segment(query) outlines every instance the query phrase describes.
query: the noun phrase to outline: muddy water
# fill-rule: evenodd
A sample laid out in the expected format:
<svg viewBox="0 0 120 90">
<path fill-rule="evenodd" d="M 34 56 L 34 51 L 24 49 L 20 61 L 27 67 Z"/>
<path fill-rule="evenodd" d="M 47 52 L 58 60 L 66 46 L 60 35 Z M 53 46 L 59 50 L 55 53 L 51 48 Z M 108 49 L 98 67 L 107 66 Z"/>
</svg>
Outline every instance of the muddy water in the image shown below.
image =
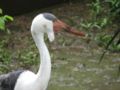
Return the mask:
<svg viewBox="0 0 120 90">
<path fill-rule="evenodd" d="M 82 48 L 85 46 L 80 46 L 82 47 L 64 47 L 57 49 L 52 52 L 55 55 L 52 55 L 53 61 L 52 60 L 53 65 L 52 69 L 53 69 L 52 73 L 52 77 L 50 82 L 49 85 L 48 90 L 120 90 L 120 78 L 118 75 L 118 67 L 120 63 L 120 58 L 119 54 L 111 53 L 107 53 L 102 62 L 99 65 L 99 59 L 101 54 L 101 50 L 89 48 Z"/>
<path fill-rule="evenodd" d="M 51 80 L 49 84 L 48 90 L 120 90 L 120 76 L 118 76 L 118 69 L 120 62 L 120 53 L 114 53 L 107 51 L 107 52 L 104 57 L 102 62 L 99 65 L 99 60 L 101 55 L 103 51 L 103 48 L 99 47 L 94 40 L 92 41 L 88 44 L 85 42 L 87 41 L 80 37 L 78 37 L 64 33 L 65 34 L 61 33 L 60 35 L 56 35 L 56 39 L 55 43 L 50 44 L 49 48 L 51 53 L 52 59 L 52 75 Z M 60 40 L 63 36 L 64 38 L 64 39 L 61 44 L 61 40 Z M 64 40 L 64 44 L 63 42 Z M 57 46 L 56 44 L 57 42 Z"/>
</svg>

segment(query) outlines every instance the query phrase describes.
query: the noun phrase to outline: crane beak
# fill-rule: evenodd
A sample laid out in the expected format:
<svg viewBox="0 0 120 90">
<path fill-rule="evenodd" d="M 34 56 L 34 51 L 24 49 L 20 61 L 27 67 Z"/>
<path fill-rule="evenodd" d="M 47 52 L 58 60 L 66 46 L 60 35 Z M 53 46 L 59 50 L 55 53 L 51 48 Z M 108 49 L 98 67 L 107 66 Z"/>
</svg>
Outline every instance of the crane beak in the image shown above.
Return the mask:
<svg viewBox="0 0 120 90">
<path fill-rule="evenodd" d="M 53 26 L 54 31 L 56 32 L 60 31 L 64 29 L 65 31 L 75 35 L 81 36 L 85 36 L 85 33 L 81 32 L 80 32 L 77 30 L 71 27 L 65 23 L 59 20 L 55 20 L 57 21 L 54 21 Z"/>
</svg>

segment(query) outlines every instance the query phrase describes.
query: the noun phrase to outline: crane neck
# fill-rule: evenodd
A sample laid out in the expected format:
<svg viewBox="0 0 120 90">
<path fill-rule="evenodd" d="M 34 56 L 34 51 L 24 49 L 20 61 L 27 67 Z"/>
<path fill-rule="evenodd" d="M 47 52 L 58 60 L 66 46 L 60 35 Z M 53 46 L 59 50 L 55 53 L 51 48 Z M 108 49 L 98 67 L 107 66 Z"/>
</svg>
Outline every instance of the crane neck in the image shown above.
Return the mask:
<svg viewBox="0 0 120 90">
<path fill-rule="evenodd" d="M 44 34 L 42 33 L 40 33 L 36 35 L 33 35 L 34 40 L 39 51 L 41 63 L 40 64 L 39 69 L 36 75 L 37 75 L 37 78 L 35 82 L 36 82 L 36 86 L 37 84 L 39 88 L 40 86 L 40 90 L 46 90 L 50 77 L 51 71 L 51 60 L 49 52 L 47 47 L 44 41 Z"/>
</svg>

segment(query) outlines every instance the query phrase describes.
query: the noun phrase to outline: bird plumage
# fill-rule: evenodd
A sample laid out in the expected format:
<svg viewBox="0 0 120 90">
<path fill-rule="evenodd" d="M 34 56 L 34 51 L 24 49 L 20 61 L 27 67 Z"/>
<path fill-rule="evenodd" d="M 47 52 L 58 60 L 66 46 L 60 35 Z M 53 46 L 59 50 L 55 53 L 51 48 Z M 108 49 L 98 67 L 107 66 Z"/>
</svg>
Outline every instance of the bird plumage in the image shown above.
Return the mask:
<svg viewBox="0 0 120 90">
<path fill-rule="evenodd" d="M 7 74 L 1 75 L 0 78 L 0 90 L 14 90 L 15 84 L 17 80 L 17 79 L 20 75 L 23 71 L 24 73 L 24 70 L 17 70 L 19 71 L 14 71 Z"/>
<path fill-rule="evenodd" d="M 57 17 L 50 13 L 43 13 L 43 16 L 47 19 L 53 21 L 57 20 Z"/>
</svg>

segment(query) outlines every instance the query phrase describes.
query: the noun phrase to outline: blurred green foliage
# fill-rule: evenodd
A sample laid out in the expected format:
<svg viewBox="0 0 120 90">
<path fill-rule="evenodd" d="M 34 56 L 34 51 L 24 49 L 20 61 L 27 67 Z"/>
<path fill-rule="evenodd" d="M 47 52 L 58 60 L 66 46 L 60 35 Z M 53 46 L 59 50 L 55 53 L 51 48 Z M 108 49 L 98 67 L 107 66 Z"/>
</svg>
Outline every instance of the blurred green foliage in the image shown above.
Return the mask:
<svg viewBox="0 0 120 90">
<path fill-rule="evenodd" d="M 107 46 L 107 45 L 112 38 L 112 36 L 110 35 L 104 34 L 100 34 L 100 35 L 95 38 L 95 39 L 100 46 Z M 116 45 L 116 41 L 119 39 L 115 39 L 117 40 L 113 41 L 108 49 L 108 50 L 113 51 L 120 51 L 120 44 L 118 45 Z"/>
<path fill-rule="evenodd" d="M 0 30 L 4 31 L 7 30 L 5 31 L 9 30 L 5 27 L 6 22 L 13 21 L 13 17 L 12 17 L 8 15 L 3 15 L 2 9 L 0 7 Z"/>
<path fill-rule="evenodd" d="M 119 24 L 118 24 L 120 20 L 119 18 L 120 16 L 120 0 L 93 0 L 93 1 L 89 3 L 90 10 L 91 16 L 92 17 L 88 20 L 83 20 L 80 24 L 81 26 L 90 32 L 90 30 L 98 29 L 99 30 L 105 30 L 105 27 L 106 29 L 108 25 L 109 27 L 115 25 L 115 23 L 118 28 L 119 26 Z M 103 45 L 105 46 L 111 38 L 113 36 L 108 35 L 110 34 L 107 34 L 103 35 L 95 36 L 97 37 L 97 41 L 98 41 Z M 114 50 L 120 50 L 119 46 L 115 44 L 115 43 L 114 41 L 111 45 L 111 49 Z"/>
<path fill-rule="evenodd" d="M 9 71 L 8 65 L 9 67 L 9 63 L 11 62 L 12 57 L 9 51 L 9 50 L 6 49 L 5 46 L 8 42 L 9 38 L 9 35 L 5 36 L 8 37 L 4 39 L 0 38 L 0 73 L 3 72 L 7 71 L 8 69 Z M 3 15 L 3 12 L 1 8 L 0 9 L 0 31 L 3 31 L 9 34 L 10 34 L 10 32 L 8 28 L 6 27 L 6 23 L 10 21 L 13 21 L 13 17 L 12 17 L 8 15 Z"/>
</svg>

